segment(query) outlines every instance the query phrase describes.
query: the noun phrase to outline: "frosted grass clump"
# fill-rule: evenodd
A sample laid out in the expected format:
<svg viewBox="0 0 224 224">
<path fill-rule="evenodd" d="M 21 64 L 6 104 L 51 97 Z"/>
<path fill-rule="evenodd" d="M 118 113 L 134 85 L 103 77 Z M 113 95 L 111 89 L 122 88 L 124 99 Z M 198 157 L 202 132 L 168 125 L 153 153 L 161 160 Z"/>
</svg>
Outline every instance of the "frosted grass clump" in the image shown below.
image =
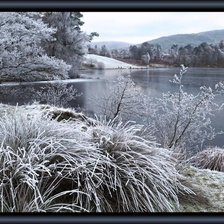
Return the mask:
<svg viewBox="0 0 224 224">
<path fill-rule="evenodd" d="M 24 109 L 18 108 L 0 118 L 0 177 L 2 181 L 0 185 L 0 212 L 107 212 L 138 212 L 175 211 L 178 207 L 178 192 L 190 193 L 179 181 L 179 175 L 175 167 L 175 163 L 170 151 L 160 148 L 154 143 L 140 138 L 136 134 L 141 127 L 130 123 L 124 124 L 111 121 L 107 123 L 99 120 L 92 125 L 86 120 L 62 120 L 52 119 L 51 114 L 45 114 L 38 109 L 33 113 L 27 113 Z"/>
<path fill-rule="evenodd" d="M 215 147 L 214 148 L 210 148 L 197 153 L 196 155 L 190 158 L 188 162 L 194 166 L 203 169 L 208 169 L 217 171 L 224 172 L 224 150 L 223 148 Z"/>
<path fill-rule="evenodd" d="M 112 204 L 116 207 L 116 211 L 120 211 L 145 212 L 149 211 L 153 212 L 158 211 L 173 211 L 175 208 L 174 204 L 178 206 L 178 198 L 177 196 L 178 188 L 182 187 L 178 180 L 178 174 L 175 168 L 175 163 L 169 151 L 165 149 L 159 149 L 156 144 L 145 140 L 135 134 L 140 130 L 140 126 L 134 125 L 127 123 L 126 124 L 109 122 L 109 123 L 93 128 L 94 141 L 98 146 L 103 155 L 111 161 L 110 167 L 105 168 L 106 175 L 101 180 L 112 197 L 106 197 L 108 206 Z M 114 201 L 111 203 L 107 200 L 109 199 Z"/>
<path fill-rule="evenodd" d="M 2 180 L 0 187 L 0 193 L 1 197 L 0 208 L 2 212 L 37 212 L 78 211 L 87 211 L 75 203 L 64 200 L 69 195 L 70 199 L 72 196 L 84 194 L 75 187 L 68 186 L 68 189 L 63 188 L 63 182 L 69 180 L 68 171 L 72 171 L 71 167 L 76 163 L 73 170 L 79 169 L 80 164 L 66 151 L 66 142 L 69 142 L 69 139 L 77 139 L 78 134 L 76 130 L 70 129 L 65 124 L 54 121 L 50 121 L 46 116 L 42 116 L 39 112 L 31 116 L 18 109 L 0 118 L 0 140 L 1 144 L 0 151 L 0 177 Z M 73 144 L 77 143 L 77 140 L 73 140 Z"/>
</svg>

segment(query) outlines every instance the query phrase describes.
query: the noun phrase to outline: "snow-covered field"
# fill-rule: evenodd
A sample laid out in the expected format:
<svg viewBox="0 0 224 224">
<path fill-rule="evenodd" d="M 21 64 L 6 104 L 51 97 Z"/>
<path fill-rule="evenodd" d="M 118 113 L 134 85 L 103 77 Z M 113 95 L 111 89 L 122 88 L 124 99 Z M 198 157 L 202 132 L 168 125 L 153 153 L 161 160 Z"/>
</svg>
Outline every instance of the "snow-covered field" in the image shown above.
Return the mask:
<svg viewBox="0 0 224 224">
<path fill-rule="evenodd" d="M 87 54 L 85 57 L 85 63 L 94 65 L 95 68 L 108 69 L 121 69 L 138 68 L 142 68 L 141 66 L 137 66 L 123 62 L 110 58 L 93 54 Z"/>
</svg>

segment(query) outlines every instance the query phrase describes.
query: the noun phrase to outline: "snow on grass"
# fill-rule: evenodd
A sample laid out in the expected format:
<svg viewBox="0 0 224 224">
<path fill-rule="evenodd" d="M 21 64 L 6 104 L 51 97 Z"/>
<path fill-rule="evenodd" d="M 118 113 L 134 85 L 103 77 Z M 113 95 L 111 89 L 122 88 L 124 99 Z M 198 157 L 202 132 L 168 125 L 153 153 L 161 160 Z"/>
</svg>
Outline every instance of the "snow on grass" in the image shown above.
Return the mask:
<svg viewBox="0 0 224 224">
<path fill-rule="evenodd" d="M 223 148 L 215 147 L 213 148 L 209 148 L 205 150 L 198 152 L 197 154 L 190 158 L 188 162 L 192 165 L 199 168 L 204 169 L 216 170 L 217 171 L 224 172 L 224 150 Z"/>
<path fill-rule="evenodd" d="M 193 201 L 193 200 L 189 203 L 185 203 L 181 204 L 181 211 L 186 212 L 224 212 L 224 177 L 223 172 L 216 171 L 212 171 L 208 169 L 201 169 L 191 166 L 184 168 L 181 173 L 186 177 L 189 184 L 193 184 L 194 188 L 198 188 L 201 192 L 199 194 L 203 194 L 206 199 L 207 199 L 209 203 L 205 203 L 204 199 L 199 203 L 195 203 L 196 200 L 200 201 L 197 199 Z M 199 197 L 199 195 L 195 196 Z"/>
<path fill-rule="evenodd" d="M 106 57 L 93 54 L 87 54 L 86 56 L 85 54 L 86 63 L 94 65 L 95 68 L 104 69 L 122 69 L 137 68 L 141 68 L 143 67 L 133 65 L 123 62 L 116 60 L 115 59 Z"/>
<path fill-rule="evenodd" d="M 71 110 L 66 110 L 58 108 L 56 113 L 52 113 L 49 106 L 35 107 L 30 106 L 26 110 L 22 107 L 16 107 L 0 117 L 0 177 L 2 181 L 0 185 L 0 212 L 55 212 L 59 211 L 84 212 L 140 212 L 173 211 L 178 207 L 178 194 L 180 190 L 186 193 L 186 188 L 178 181 L 179 174 L 175 167 L 175 162 L 168 150 L 157 148 L 156 144 L 145 140 L 136 135 L 141 127 L 129 123 L 125 124 L 96 120 L 92 122 L 85 117 Z M 72 118 L 68 120 L 68 114 Z"/>
</svg>

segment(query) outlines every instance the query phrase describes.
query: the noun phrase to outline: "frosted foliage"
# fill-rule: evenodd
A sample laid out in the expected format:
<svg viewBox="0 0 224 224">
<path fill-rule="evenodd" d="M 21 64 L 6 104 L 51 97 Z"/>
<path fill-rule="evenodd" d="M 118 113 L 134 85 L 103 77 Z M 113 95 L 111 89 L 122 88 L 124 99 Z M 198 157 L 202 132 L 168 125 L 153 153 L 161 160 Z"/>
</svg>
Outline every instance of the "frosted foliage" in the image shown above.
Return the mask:
<svg viewBox="0 0 224 224">
<path fill-rule="evenodd" d="M 46 103 L 50 105 L 58 106 L 63 107 L 69 107 L 69 101 L 75 100 L 75 99 L 83 94 L 79 93 L 78 94 L 77 88 L 76 90 L 73 86 L 69 86 L 69 88 L 66 84 L 62 84 L 60 83 L 50 86 L 46 87 L 42 87 L 41 90 L 37 91 L 33 90 L 34 94 L 33 93 L 33 98 L 37 101 L 41 103 Z"/>
<path fill-rule="evenodd" d="M 57 29 L 56 33 L 54 34 L 55 40 L 45 42 L 44 47 L 49 55 L 56 56 L 56 57 L 64 60 L 64 61 L 69 64 L 73 66 L 69 73 L 70 75 L 74 75 L 80 67 L 83 56 L 87 51 L 87 44 L 90 40 L 90 37 L 79 29 L 82 24 L 80 17 L 82 17 L 81 13 L 75 12 L 45 12 L 43 18 L 44 22 L 50 26 Z"/>
<path fill-rule="evenodd" d="M 41 19 L 34 18 L 34 16 L 37 16 L 36 13 L 28 13 L 6 12 L 2 12 L 0 16 L 0 71 L 1 79 L 25 81 L 41 79 L 52 79 L 60 77 L 63 78 L 67 77 L 68 70 L 70 69 L 70 66 L 65 64 L 63 61 L 52 57 L 48 57 L 40 46 L 41 42 L 47 40 L 52 40 L 52 35 L 56 30 L 48 27 L 43 23 Z"/>
<path fill-rule="evenodd" d="M 86 117 L 73 111 L 57 108 L 50 108 L 55 112 L 59 113 L 58 117 L 54 120 L 50 113 L 44 113 L 32 105 L 35 109 L 32 113 L 20 108 L 13 109 L 0 118 L 0 138 L 1 142 L 0 149 L 0 176 L 1 180 L 0 189 L 0 212 L 60 212 L 64 211 L 75 212 L 135 212 L 175 211 L 179 206 L 178 192 L 187 193 L 191 191 L 181 184 L 179 175 L 171 152 L 165 149 L 158 148 L 154 142 L 146 141 L 135 134 L 142 128 L 137 125 L 117 123 L 96 120 L 92 120 L 92 126 Z M 59 122 L 59 118 L 67 114 L 71 114 L 74 120 L 63 120 Z"/>
<path fill-rule="evenodd" d="M 140 104 L 139 99 L 139 97 L 141 93 L 140 89 L 137 88 L 134 83 L 129 76 L 123 77 L 124 76 L 120 76 L 112 80 L 106 81 L 105 86 L 105 91 L 102 91 L 101 95 L 93 97 L 94 103 L 98 104 L 97 105 L 97 109 L 96 113 L 99 115 L 104 115 L 109 119 L 113 119 L 116 117 L 122 118 L 123 121 L 132 120 L 132 115 L 136 113 L 136 108 L 138 108 Z"/>
<path fill-rule="evenodd" d="M 209 148 L 200 152 L 199 152 L 188 160 L 189 163 L 194 166 L 203 169 L 207 169 L 214 170 L 222 172 L 224 172 L 224 149 L 222 148 L 215 147 L 213 148 Z"/>
<path fill-rule="evenodd" d="M 164 93 L 161 98 L 152 99 L 146 96 L 142 99 L 144 111 L 145 123 L 149 127 L 156 137 L 157 141 L 167 148 L 177 148 L 200 149 L 203 147 L 205 140 L 212 140 L 216 135 L 221 133 L 216 133 L 211 123 L 211 118 L 215 112 L 222 109 L 222 105 L 217 105 L 214 101 L 217 96 L 223 93 L 223 83 L 217 83 L 214 89 L 204 86 L 200 87 L 199 93 L 195 95 L 184 92 L 182 83 L 183 75 L 187 72 L 187 68 L 182 65 L 179 75 L 174 75 L 174 79 L 170 81 L 175 85 L 178 85 L 178 91 L 171 93 L 172 92 Z"/>
</svg>

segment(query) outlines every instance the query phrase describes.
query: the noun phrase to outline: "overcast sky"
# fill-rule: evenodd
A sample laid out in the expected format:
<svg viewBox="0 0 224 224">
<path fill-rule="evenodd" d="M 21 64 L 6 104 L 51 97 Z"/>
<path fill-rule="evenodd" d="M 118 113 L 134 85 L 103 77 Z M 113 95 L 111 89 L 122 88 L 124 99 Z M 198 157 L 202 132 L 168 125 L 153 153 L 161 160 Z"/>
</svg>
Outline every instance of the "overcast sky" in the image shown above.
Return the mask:
<svg viewBox="0 0 224 224">
<path fill-rule="evenodd" d="M 154 39 L 162 36 L 166 36 L 174 34 L 179 34 L 194 33 L 212 30 L 224 29 L 224 12 L 82 12 L 83 16 L 82 20 L 85 22 L 82 29 L 87 33 L 94 32 L 98 32 L 100 36 L 94 39 L 94 41 L 121 41 L 130 43 L 135 44 Z"/>
</svg>

